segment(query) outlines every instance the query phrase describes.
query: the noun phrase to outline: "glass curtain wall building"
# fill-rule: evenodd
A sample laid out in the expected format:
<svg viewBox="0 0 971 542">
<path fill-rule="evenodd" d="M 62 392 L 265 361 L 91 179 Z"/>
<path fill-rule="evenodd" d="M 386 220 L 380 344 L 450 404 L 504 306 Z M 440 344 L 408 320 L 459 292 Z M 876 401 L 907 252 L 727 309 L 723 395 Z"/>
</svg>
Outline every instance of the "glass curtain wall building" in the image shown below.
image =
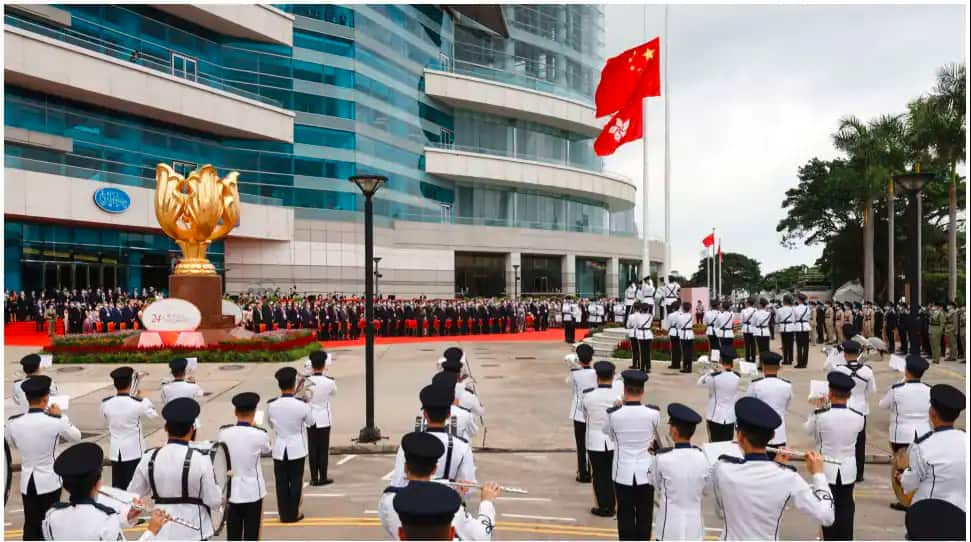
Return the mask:
<svg viewBox="0 0 971 542">
<path fill-rule="evenodd" d="M 618 283 L 637 269 L 641 244 L 632 218 L 636 193 L 630 182 L 606 171 L 591 149 L 601 123 L 593 117 L 592 95 L 603 60 L 603 10 L 599 5 L 504 5 L 505 36 L 445 5 L 283 5 L 228 10 L 214 6 L 162 5 L 52 5 L 4 7 L 5 45 L 9 49 L 5 87 L 5 289 L 165 286 L 165 271 L 179 252 L 153 222 L 151 210 L 156 164 L 167 163 L 184 175 L 205 163 L 239 173 L 239 188 L 244 205 L 241 228 L 209 253 L 230 291 L 279 287 L 351 293 L 362 290 L 362 195 L 347 179 L 362 172 L 388 176 L 388 183 L 375 197 L 377 255 L 382 256 L 382 293 L 435 296 L 512 294 L 512 265 L 523 265 L 522 292 L 616 295 Z M 104 187 L 123 189 L 131 198 L 131 209 L 110 212 L 97 208 L 91 194 Z"/>
</svg>

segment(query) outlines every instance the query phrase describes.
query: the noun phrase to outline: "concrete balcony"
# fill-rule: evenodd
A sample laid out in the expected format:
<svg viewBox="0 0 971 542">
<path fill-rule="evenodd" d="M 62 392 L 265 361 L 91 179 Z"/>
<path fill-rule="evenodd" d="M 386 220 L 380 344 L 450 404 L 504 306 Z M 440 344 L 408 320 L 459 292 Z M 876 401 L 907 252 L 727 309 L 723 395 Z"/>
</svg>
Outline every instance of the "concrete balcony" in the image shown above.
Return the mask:
<svg viewBox="0 0 971 542">
<path fill-rule="evenodd" d="M 175 4 L 154 4 L 155 8 L 213 31 L 219 34 L 257 41 L 293 46 L 293 17 L 286 13 L 269 5 L 251 4 L 199 4 L 195 5 Z"/>
<path fill-rule="evenodd" d="M 293 142 L 293 112 L 167 73 L 24 29 L 5 25 L 4 32 L 5 51 L 4 55 L 6 84 L 19 86 L 38 91 L 228 137 Z"/>
</svg>

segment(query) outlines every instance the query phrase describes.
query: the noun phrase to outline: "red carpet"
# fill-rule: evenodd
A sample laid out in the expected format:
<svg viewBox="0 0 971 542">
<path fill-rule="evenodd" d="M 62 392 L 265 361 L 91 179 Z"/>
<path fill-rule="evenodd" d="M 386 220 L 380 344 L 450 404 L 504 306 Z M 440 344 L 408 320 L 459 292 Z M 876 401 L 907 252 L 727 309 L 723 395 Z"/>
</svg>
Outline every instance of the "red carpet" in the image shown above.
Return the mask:
<svg viewBox="0 0 971 542">
<path fill-rule="evenodd" d="M 517 342 L 521 341 L 534 342 L 562 342 L 564 338 L 563 328 L 554 328 L 544 331 L 519 333 L 442 336 L 422 337 L 376 337 L 375 344 L 437 343 L 459 342 Z M 4 326 L 4 346 L 21 346 L 44 347 L 50 345 L 50 339 L 46 333 L 36 333 L 35 322 L 18 322 Z M 364 336 L 356 340 L 321 341 L 327 347 L 364 346 Z M 576 340 L 581 340 L 587 336 L 587 329 L 576 329 Z M 58 322 L 58 333 L 63 333 L 63 324 Z"/>
</svg>

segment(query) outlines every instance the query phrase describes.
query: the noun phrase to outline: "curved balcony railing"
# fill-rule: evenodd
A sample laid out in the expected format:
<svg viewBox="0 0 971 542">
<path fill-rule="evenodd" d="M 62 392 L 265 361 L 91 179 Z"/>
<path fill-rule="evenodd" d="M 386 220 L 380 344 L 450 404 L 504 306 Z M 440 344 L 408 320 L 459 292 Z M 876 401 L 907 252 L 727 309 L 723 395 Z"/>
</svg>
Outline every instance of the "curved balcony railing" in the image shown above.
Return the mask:
<svg viewBox="0 0 971 542">
<path fill-rule="evenodd" d="M 592 105 L 592 98 L 590 94 L 571 89 L 563 84 L 515 72 L 462 60 L 454 60 L 447 63 L 440 63 L 430 67 L 443 71 L 475 77 L 546 93 L 580 102 L 586 105 Z"/>
<path fill-rule="evenodd" d="M 578 159 L 552 157 L 520 152 L 506 149 L 497 149 L 486 147 L 449 144 L 436 142 L 429 142 L 424 146 L 449 150 L 466 152 L 531 161 L 541 163 L 577 168 L 596 173 L 603 173 L 604 160 L 594 157 L 590 158 L 585 157 Z"/>
</svg>

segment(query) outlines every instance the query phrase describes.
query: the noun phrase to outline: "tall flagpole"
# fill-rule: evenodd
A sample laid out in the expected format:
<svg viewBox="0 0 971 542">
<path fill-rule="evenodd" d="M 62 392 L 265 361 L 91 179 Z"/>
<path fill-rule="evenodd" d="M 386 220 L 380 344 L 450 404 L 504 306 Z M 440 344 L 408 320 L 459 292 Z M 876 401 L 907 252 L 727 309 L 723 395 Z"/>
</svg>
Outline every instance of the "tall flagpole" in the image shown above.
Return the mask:
<svg viewBox="0 0 971 542">
<path fill-rule="evenodd" d="M 722 259 L 723 257 L 723 253 L 721 250 L 721 241 L 719 237 L 718 242 L 719 251 L 718 258 L 718 289 L 720 296 L 724 297 L 722 286 L 722 279 L 723 263 Z"/>
<path fill-rule="evenodd" d="M 671 253 L 671 213 L 670 172 L 670 125 L 669 121 L 670 105 L 670 97 L 668 87 L 668 67 L 671 51 L 671 44 L 668 29 L 668 18 L 669 6 L 665 4 L 665 26 L 664 30 L 665 42 L 662 55 L 664 107 L 665 158 L 664 169 L 665 201 L 665 256 L 664 265 L 666 282 L 670 283 Z"/>
<path fill-rule="evenodd" d="M 641 278 L 650 276 L 650 242 L 648 221 L 649 215 L 649 197 L 648 146 L 648 137 L 646 132 L 642 136 L 643 154 L 642 208 L 642 220 L 643 252 Z M 643 126 L 647 127 L 647 112 L 648 98 L 643 98 L 642 102 Z M 647 21 L 648 15 L 646 4 L 644 7 L 644 39 L 647 40 L 648 25 Z"/>
</svg>

